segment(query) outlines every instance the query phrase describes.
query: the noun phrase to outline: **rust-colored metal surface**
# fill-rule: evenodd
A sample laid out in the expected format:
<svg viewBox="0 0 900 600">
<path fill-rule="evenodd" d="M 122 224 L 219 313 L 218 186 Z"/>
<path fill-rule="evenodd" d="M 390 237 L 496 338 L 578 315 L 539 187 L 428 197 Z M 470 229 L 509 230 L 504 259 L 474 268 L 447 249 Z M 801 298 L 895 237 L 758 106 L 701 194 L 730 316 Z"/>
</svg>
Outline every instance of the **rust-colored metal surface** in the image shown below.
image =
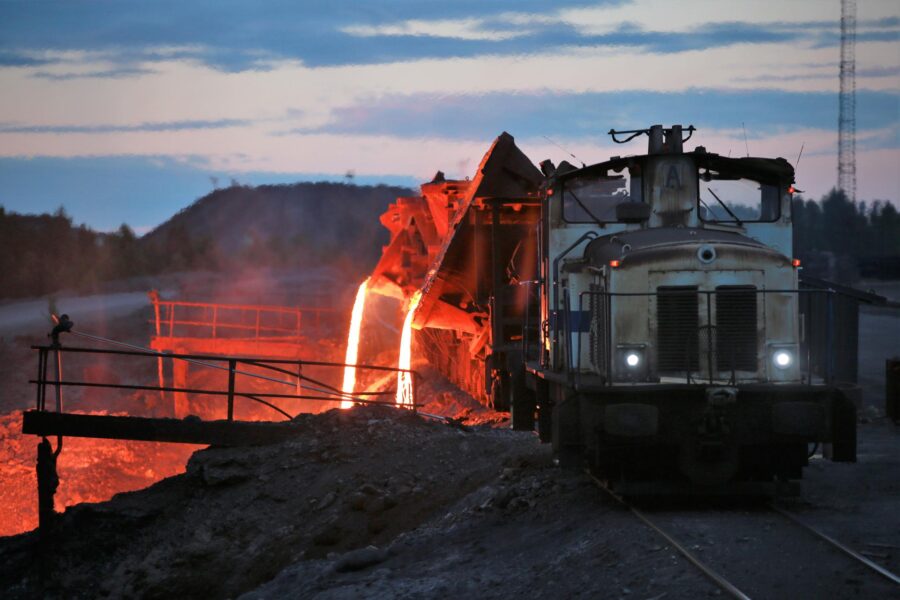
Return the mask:
<svg viewBox="0 0 900 600">
<path fill-rule="evenodd" d="M 497 358 L 522 344 L 521 316 L 527 301 L 528 286 L 518 284 L 536 278 L 536 229 L 540 214 L 539 189 L 543 176 L 515 144 L 513 137 L 505 132 L 492 143 L 471 180 L 447 180 L 439 171 L 431 181 L 422 185 L 420 196 L 398 198 L 380 218 L 392 236 L 371 276 L 369 289 L 383 295 L 407 300 L 418 290 L 422 291 L 412 325 L 428 343 L 422 344 L 429 361 L 454 383 L 485 403 L 490 390 L 490 356 Z M 491 319 L 491 314 L 499 311 L 504 318 Z"/>
</svg>

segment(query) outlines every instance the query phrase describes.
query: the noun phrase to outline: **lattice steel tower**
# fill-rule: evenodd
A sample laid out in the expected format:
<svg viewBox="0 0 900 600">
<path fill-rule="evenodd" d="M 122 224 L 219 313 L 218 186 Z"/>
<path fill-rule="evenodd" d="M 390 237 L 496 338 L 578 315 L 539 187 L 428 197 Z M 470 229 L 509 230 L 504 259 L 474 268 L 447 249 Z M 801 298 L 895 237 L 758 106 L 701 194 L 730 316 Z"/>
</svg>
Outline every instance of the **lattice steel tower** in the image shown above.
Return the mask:
<svg viewBox="0 0 900 600">
<path fill-rule="evenodd" d="M 856 0 L 841 0 L 841 29 L 840 72 L 838 162 L 838 178 L 837 187 L 845 192 L 849 200 L 856 202 L 856 184 L 855 135 L 856 130 L 855 111 L 855 93 L 856 89 L 855 68 L 856 18 Z"/>
</svg>

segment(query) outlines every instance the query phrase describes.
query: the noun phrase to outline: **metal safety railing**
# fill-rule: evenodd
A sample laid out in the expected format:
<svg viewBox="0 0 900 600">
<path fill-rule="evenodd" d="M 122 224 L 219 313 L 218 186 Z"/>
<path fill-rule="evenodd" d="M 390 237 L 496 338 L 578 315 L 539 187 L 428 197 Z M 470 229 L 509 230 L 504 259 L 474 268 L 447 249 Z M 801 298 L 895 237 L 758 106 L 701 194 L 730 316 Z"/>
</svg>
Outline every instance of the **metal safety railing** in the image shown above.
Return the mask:
<svg viewBox="0 0 900 600">
<path fill-rule="evenodd" d="M 157 337 L 198 337 L 260 340 L 265 339 L 287 340 L 300 338 L 306 328 L 316 333 L 320 332 L 324 321 L 337 314 L 336 309 L 331 308 L 230 304 L 164 300 L 153 290 L 149 293 L 154 312 L 154 319 L 150 321 Z"/>
<path fill-rule="evenodd" d="M 583 291 L 578 295 L 577 312 L 573 311 L 568 290 L 563 290 L 560 325 L 563 356 L 570 382 L 580 382 L 585 375 L 598 375 L 605 386 L 617 383 L 616 349 L 621 344 L 645 343 L 653 363 L 649 379 L 658 381 L 660 375 L 690 383 L 738 383 L 740 372 L 751 372 L 753 381 L 766 380 L 764 356 L 768 344 L 796 343 L 799 353 L 797 358 L 802 383 L 812 384 L 815 377 L 826 383 L 833 382 L 835 354 L 834 291 L 815 289 L 768 290 L 747 286 L 724 286 L 715 290 L 683 289 L 673 288 L 660 292 L 617 293 L 602 291 Z M 646 340 L 616 339 L 615 322 L 624 323 L 629 315 L 649 323 Z M 771 324 L 766 322 L 766 314 L 778 315 L 778 308 L 798 311 L 796 324 L 791 323 L 790 315 L 780 314 L 779 338 L 769 339 L 765 332 Z M 767 309 L 766 304 L 773 296 L 794 297 L 797 301 L 786 302 L 783 307 Z M 591 371 L 583 367 L 584 337 L 588 337 Z M 799 334 L 799 339 L 792 339 L 795 324 Z M 790 334 L 787 341 L 783 337 L 785 328 Z"/>
<path fill-rule="evenodd" d="M 38 354 L 37 377 L 29 382 L 36 385 L 36 410 L 46 411 L 48 388 L 54 392 L 56 412 L 63 412 L 62 393 L 63 388 L 82 388 L 179 393 L 225 399 L 228 421 L 234 420 L 235 399 L 242 398 L 266 406 L 288 419 L 296 417 L 275 402 L 281 400 L 305 400 L 331 402 L 351 401 L 355 404 L 398 406 L 392 401 L 376 399 L 395 396 L 396 389 L 347 393 L 319 378 L 314 378 L 304 373 L 304 368 L 314 367 L 319 369 L 343 371 L 345 367 L 352 367 L 360 371 L 375 371 L 407 374 L 410 383 L 411 403 L 402 406 L 415 411 L 420 405 L 417 400 L 418 372 L 409 369 L 363 364 L 354 365 L 319 361 L 239 357 L 159 352 L 143 349 L 130 349 L 120 350 L 49 345 L 31 346 Z M 62 366 L 62 354 L 72 354 L 92 356 L 107 356 L 161 358 L 181 361 L 228 372 L 227 386 L 204 388 L 83 381 L 64 377 Z M 252 392 L 238 389 L 237 376 L 241 376 L 293 387 L 298 393 Z M 276 374 L 272 376 L 247 371 L 247 367 L 265 370 Z M 48 372 L 52 357 L 55 364 L 53 378 Z M 77 335 L 93 338 L 87 334 L 72 332 Z M 283 379 L 278 376 L 287 376 L 292 379 Z"/>
</svg>

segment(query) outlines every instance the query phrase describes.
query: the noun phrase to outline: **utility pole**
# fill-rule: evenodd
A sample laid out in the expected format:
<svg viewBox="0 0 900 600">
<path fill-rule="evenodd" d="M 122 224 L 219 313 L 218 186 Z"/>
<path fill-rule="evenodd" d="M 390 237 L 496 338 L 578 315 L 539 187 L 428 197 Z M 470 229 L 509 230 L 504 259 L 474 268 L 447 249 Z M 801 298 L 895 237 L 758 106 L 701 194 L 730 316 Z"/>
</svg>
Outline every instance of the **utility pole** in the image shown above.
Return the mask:
<svg viewBox="0 0 900 600">
<path fill-rule="evenodd" d="M 838 189 L 843 190 L 849 200 L 856 202 L 856 184 L 855 135 L 856 131 L 855 108 L 855 93 L 856 89 L 855 68 L 856 18 L 857 11 L 856 0 L 841 0 L 841 28 L 840 73 L 838 152 Z"/>
</svg>

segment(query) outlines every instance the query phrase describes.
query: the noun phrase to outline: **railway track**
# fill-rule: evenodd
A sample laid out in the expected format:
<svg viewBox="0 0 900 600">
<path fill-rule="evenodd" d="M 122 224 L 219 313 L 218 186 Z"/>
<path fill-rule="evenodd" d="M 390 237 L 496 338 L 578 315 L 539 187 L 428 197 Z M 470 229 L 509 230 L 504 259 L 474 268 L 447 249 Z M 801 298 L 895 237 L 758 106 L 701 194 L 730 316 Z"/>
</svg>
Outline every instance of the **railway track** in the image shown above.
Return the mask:
<svg viewBox="0 0 900 600">
<path fill-rule="evenodd" d="M 774 504 L 752 510 L 728 510 L 680 511 L 664 510 L 642 511 L 607 487 L 602 481 L 589 474 L 594 483 L 660 536 L 718 587 L 733 598 L 748 600 L 752 598 L 900 598 L 900 577 L 814 527 L 789 511 Z M 792 528 L 779 527 L 778 523 L 790 523 Z M 806 535 L 796 536 L 797 529 L 804 531 Z"/>
</svg>

